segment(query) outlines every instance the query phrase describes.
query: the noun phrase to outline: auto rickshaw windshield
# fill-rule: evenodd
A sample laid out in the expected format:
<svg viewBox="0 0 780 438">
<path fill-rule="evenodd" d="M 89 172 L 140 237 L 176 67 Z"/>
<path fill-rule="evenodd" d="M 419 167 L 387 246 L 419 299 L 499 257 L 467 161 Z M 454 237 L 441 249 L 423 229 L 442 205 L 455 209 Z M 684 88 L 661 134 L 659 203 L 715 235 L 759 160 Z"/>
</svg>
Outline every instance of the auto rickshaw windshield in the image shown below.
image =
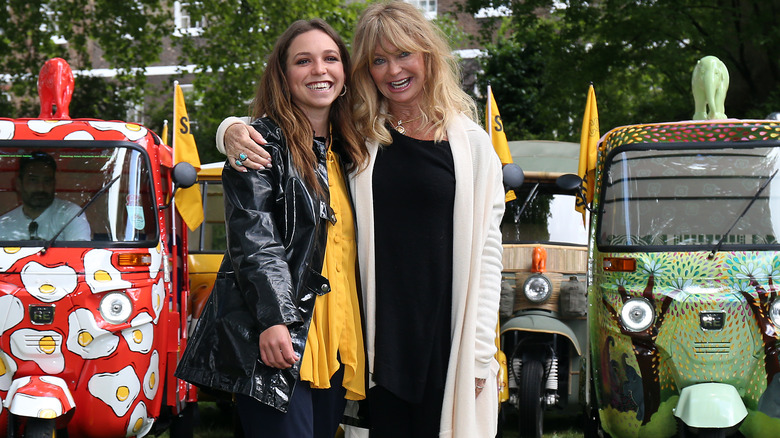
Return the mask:
<svg viewBox="0 0 780 438">
<path fill-rule="evenodd" d="M 0 149 L 0 245 L 9 246 L 8 242 L 13 242 L 15 246 L 39 246 L 44 242 L 62 246 L 84 246 L 88 240 L 91 246 L 154 246 L 159 241 L 152 182 L 148 157 L 142 150 L 124 142 L 101 142 L 100 147 L 74 147 L 69 145 L 76 143 L 51 142 L 49 146 L 31 147 L 24 142 L 5 142 Z"/>
<path fill-rule="evenodd" d="M 757 142 L 737 147 L 724 142 L 716 144 L 671 144 L 660 147 L 644 144 L 630 145 L 613 150 L 605 164 L 597 233 L 597 243 L 600 249 L 617 251 L 634 250 L 652 251 L 711 250 L 721 242 L 721 248 L 743 250 L 777 246 L 780 233 L 780 178 L 770 178 L 780 167 L 780 142 Z"/>
<path fill-rule="evenodd" d="M 501 226 L 504 243 L 551 243 L 569 245 L 586 245 L 588 236 L 581 213 L 575 210 L 575 196 L 569 193 L 565 193 L 553 183 L 544 183 L 530 182 L 515 190 L 516 199 L 507 203 Z"/>
</svg>

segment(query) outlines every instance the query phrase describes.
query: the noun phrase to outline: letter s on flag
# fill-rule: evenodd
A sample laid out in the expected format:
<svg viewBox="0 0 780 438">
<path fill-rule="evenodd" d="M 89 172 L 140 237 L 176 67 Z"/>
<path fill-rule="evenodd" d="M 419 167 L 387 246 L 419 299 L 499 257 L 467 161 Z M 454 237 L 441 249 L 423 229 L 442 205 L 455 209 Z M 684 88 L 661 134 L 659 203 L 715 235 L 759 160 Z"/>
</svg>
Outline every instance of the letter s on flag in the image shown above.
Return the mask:
<svg viewBox="0 0 780 438">
<path fill-rule="evenodd" d="M 180 124 L 181 128 L 179 130 L 180 133 L 185 135 L 189 133 L 189 124 L 188 117 L 184 116 L 180 118 Z"/>
</svg>

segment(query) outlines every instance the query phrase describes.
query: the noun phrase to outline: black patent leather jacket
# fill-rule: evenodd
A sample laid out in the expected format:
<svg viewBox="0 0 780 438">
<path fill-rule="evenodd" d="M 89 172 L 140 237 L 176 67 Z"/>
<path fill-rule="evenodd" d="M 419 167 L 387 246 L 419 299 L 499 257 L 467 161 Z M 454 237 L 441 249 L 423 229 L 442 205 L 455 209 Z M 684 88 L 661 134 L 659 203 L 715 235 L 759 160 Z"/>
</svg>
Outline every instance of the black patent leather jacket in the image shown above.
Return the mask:
<svg viewBox="0 0 780 438">
<path fill-rule="evenodd" d="M 192 334 L 175 373 L 177 377 L 194 384 L 228 392 L 245 394 L 286 413 L 293 387 L 299 379 L 300 359 L 292 368 L 281 370 L 262 364 L 259 351 L 259 334 L 273 325 L 284 324 L 289 328 L 296 354 L 302 358 L 316 296 L 330 291 L 328 280 L 321 276 L 327 235 L 327 220 L 334 220 L 328 198 L 327 168 L 324 144 L 316 141 L 313 146 L 318 163 L 317 176 L 326 196 L 322 199 L 306 187 L 301 176 L 295 168 L 281 130 L 270 119 L 264 118 L 251 123 L 268 142 L 266 148 L 272 157 L 273 168 L 239 173 L 226 163 L 222 175 L 225 203 L 227 250 L 210 297 Z"/>
</svg>

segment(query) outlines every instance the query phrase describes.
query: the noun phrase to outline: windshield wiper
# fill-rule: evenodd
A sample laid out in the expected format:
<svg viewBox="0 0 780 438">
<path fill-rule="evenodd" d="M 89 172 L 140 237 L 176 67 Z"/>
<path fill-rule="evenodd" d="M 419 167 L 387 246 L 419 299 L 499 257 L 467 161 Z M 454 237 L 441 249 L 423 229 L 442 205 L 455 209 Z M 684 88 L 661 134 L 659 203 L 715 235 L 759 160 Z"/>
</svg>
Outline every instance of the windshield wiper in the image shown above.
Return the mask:
<svg viewBox="0 0 780 438">
<path fill-rule="evenodd" d="M 713 259 L 715 255 L 720 249 L 720 248 L 727 237 L 739 221 L 747 212 L 758 198 L 763 191 L 773 179 L 778 172 L 776 169 L 772 174 L 759 188 L 748 204 L 742 212 L 736 219 L 732 224 L 730 228 L 724 233 L 715 246 L 709 255 L 707 259 Z"/>
<path fill-rule="evenodd" d="M 54 242 L 59 236 L 70 224 L 74 220 L 79 216 L 84 213 L 84 211 L 106 192 L 120 177 L 122 175 L 118 175 L 111 180 L 108 184 L 104 186 L 87 201 L 74 216 L 69 219 L 58 231 L 51 239 L 47 241 L 43 248 L 42 253 L 44 253 L 52 246 Z"/>
</svg>

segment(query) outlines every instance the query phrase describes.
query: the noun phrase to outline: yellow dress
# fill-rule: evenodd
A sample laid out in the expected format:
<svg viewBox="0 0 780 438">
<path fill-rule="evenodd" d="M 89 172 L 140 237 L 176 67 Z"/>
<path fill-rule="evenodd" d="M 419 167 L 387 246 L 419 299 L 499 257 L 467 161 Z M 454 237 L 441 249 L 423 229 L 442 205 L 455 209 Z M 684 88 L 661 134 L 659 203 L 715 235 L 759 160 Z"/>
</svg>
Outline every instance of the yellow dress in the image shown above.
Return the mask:
<svg viewBox="0 0 780 438">
<path fill-rule="evenodd" d="M 343 173 L 337 157 L 329 148 L 327 152 L 327 166 L 331 209 L 335 212 L 336 224 L 329 223 L 327 240 L 322 275 L 330 280 L 331 291 L 325 295 L 317 296 L 301 367 L 301 380 L 310 382 L 312 388 L 324 389 L 330 387 L 330 378 L 339 369 L 339 357 L 345 368 L 343 382 L 347 400 L 360 400 L 365 398 L 365 360 L 360 311 L 357 293 L 357 254 L 353 213 Z"/>
</svg>

